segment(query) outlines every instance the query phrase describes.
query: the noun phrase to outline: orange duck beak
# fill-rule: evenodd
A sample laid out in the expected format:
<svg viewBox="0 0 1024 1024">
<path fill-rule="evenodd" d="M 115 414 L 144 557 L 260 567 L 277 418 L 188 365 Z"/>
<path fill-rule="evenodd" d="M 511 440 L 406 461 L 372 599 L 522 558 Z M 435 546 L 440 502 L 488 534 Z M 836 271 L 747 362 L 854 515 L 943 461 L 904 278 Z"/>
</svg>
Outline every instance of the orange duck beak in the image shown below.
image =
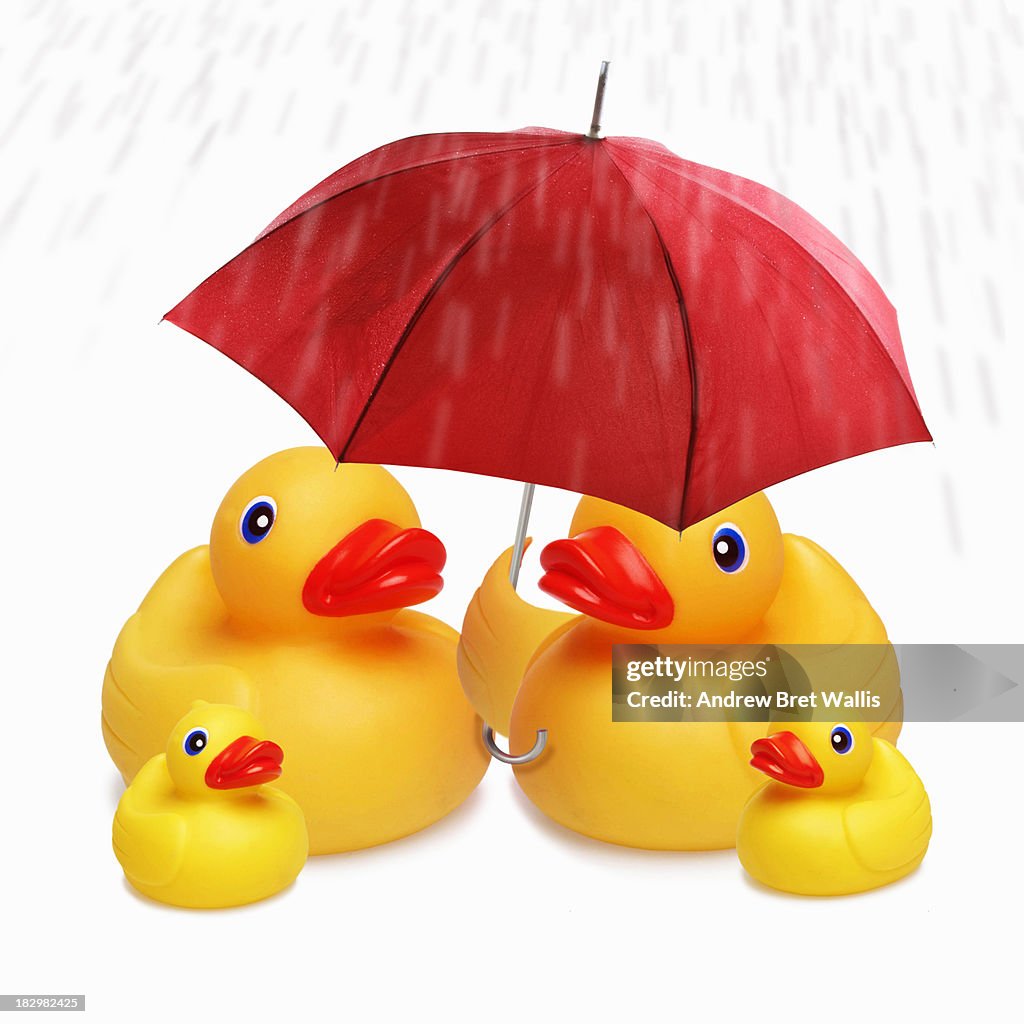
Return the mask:
<svg viewBox="0 0 1024 1024">
<path fill-rule="evenodd" d="M 250 787 L 272 781 L 282 775 L 283 752 L 280 746 L 268 740 L 258 740 L 249 736 L 241 736 L 216 755 L 208 766 L 205 776 L 206 785 L 213 789 L 224 790 Z"/>
<path fill-rule="evenodd" d="M 441 541 L 428 531 L 418 528 L 403 529 L 385 519 L 371 519 L 352 531 L 318 562 L 307 578 L 302 593 L 303 605 L 313 614 L 324 616 L 349 616 L 398 609 L 425 601 L 436 595 L 444 586 L 440 573 L 446 561 L 446 551 Z"/>
<path fill-rule="evenodd" d="M 539 582 L 540 588 L 580 612 L 609 623 L 631 629 L 653 630 L 667 627 L 674 618 L 674 603 L 670 593 L 641 552 L 624 534 L 611 526 L 601 526 L 584 531 L 572 538 L 557 540 L 547 545 L 541 554 L 541 565 L 546 571 Z"/>
<path fill-rule="evenodd" d="M 823 770 L 806 745 L 794 734 L 787 731 L 756 740 L 751 747 L 752 758 L 749 764 L 774 780 L 801 788 L 816 788 L 822 785 L 824 778 Z"/>
</svg>

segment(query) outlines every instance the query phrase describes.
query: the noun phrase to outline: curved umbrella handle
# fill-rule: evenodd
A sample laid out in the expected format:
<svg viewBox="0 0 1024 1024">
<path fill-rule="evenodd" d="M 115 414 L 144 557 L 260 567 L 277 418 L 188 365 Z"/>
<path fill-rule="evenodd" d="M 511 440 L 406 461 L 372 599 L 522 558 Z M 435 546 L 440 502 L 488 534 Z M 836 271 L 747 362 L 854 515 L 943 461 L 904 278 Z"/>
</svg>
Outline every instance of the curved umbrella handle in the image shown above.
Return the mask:
<svg viewBox="0 0 1024 1024">
<path fill-rule="evenodd" d="M 535 743 L 529 751 L 520 755 L 513 755 L 502 750 L 496 745 L 494 729 L 484 722 L 482 733 L 482 737 L 484 745 L 490 755 L 503 763 L 511 765 L 518 765 L 530 763 L 539 757 L 545 748 L 547 741 L 547 729 L 541 729 L 537 730 Z"/>
<path fill-rule="evenodd" d="M 526 539 L 535 488 L 535 484 L 527 482 L 524 486 L 510 567 L 510 580 L 513 590 L 517 587 L 519 573 L 526 545 Z M 520 755 L 513 755 L 502 750 L 496 745 L 494 729 L 484 722 L 482 732 L 482 737 L 485 748 L 493 758 L 509 765 L 527 764 L 538 758 L 545 748 L 547 740 L 547 729 L 537 729 L 535 743 L 529 751 Z"/>
</svg>

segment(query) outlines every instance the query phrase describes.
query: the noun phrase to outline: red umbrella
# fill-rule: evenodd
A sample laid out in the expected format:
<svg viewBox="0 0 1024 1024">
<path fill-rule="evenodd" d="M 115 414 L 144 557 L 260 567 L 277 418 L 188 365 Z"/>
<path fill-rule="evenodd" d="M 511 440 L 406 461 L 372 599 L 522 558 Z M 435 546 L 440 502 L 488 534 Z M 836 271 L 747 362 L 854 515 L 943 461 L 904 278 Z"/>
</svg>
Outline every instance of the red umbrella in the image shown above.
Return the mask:
<svg viewBox="0 0 1024 1024">
<path fill-rule="evenodd" d="M 457 133 L 411 137 L 382 147 L 343 167 L 290 206 L 250 245 L 167 314 L 167 319 L 205 340 L 264 381 L 304 417 L 339 460 L 439 467 L 535 482 L 596 495 L 641 511 L 679 530 L 766 486 L 825 464 L 887 446 L 930 439 L 912 387 L 893 308 L 874 279 L 841 242 L 801 208 L 762 184 L 681 159 L 649 139 L 597 137 L 601 91 L 589 136 L 537 128 L 501 133 Z"/>
</svg>

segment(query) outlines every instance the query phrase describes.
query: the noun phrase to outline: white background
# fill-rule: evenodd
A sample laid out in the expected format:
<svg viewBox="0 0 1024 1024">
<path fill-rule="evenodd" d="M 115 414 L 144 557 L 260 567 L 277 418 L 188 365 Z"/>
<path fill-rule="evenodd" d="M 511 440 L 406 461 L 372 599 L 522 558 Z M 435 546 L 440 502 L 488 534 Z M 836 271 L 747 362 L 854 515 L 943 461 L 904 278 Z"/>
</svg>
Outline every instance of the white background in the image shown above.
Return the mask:
<svg viewBox="0 0 1024 1024">
<path fill-rule="evenodd" d="M 533 812 L 500 764 L 461 809 L 427 832 L 384 848 L 311 862 L 292 891 L 248 910 L 203 915 L 161 908 L 131 893 L 109 849 L 109 825 L 121 785 L 99 738 L 99 685 L 115 634 L 166 563 L 204 538 L 223 490 L 250 464 L 274 449 L 315 440 L 300 419 L 256 380 L 159 317 L 305 189 L 364 150 L 407 134 L 454 129 L 502 130 L 530 124 L 585 130 L 600 58 L 613 58 L 605 118 L 607 133 L 654 136 L 682 155 L 763 181 L 799 201 L 854 248 L 896 302 L 918 394 L 937 443 L 872 454 L 772 489 L 782 527 L 824 543 L 861 583 L 897 641 L 1021 641 L 1021 239 L 1024 205 L 1021 6 L 992 2 L 463 3 L 39 2 L 6 2 L 0 7 L 0 424 L 3 440 L 0 887 L 0 992 L 84 992 L 96 1020 L 178 1020 L 243 1010 L 250 1020 L 421 1017 L 528 1021 L 578 1018 L 851 1019 L 1010 1014 L 1020 950 L 1010 951 L 1021 909 L 1020 725 L 908 724 L 901 745 L 929 787 L 936 821 L 932 848 L 920 872 L 903 883 L 861 898 L 818 901 L 781 897 L 747 883 L 733 854 L 669 855 L 617 849 L 571 835 Z M 497 480 L 399 468 L 426 525 L 449 542 L 447 588 L 430 609 L 455 625 L 483 569 L 512 538 L 519 487 Z M 540 542 L 565 533 L 574 498 L 549 489 L 538 494 L 533 532 Z M 537 601 L 535 555 L 523 591 Z"/>
</svg>

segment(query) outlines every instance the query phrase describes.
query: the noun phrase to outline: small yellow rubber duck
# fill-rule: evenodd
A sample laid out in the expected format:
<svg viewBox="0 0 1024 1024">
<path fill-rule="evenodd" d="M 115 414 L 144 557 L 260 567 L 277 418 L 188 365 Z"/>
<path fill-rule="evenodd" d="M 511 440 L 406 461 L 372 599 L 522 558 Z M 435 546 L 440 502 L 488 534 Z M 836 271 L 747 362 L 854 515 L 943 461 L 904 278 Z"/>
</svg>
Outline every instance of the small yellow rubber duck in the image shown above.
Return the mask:
<svg viewBox="0 0 1024 1024">
<path fill-rule="evenodd" d="M 279 452 L 248 470 L 229 490 L 215 516 L 209 545 L 185 553 L 164 572 L 118 636 L 103 684 L 103 733 L 108 751 L 127 782 L 162 747 L 169 731 L 195 698 L 244 707 L 257 716 L 288 751 L 290 767 L 281 787 L 298 801 L 307 821 L 312 854 L 331 853 L 386 843 L 426 827 L 458 806 L 478 784 L 488 765 L 477 717 L 460 688 L 456 665 L 457 633 L 441 621 L 406 607 L 429 599 L 441 589 L 446 550 L 438 538 L 422 528 L 413 501 L 396 479 L 379 465 L 337 464 L 325 448 L 307 447 Z"/>
<path fill-rule="evenodd" d="M 113 823 L 113 850 L 133 888 L 156 901 L 183 907 L 218 908 L 242 905 L 262 900 L 288 887 L 301 871 L 308 853 L 306 824 L 297 802 L 278 789 L 265 785 L 281 776 L 283 756 L 280 746 L 263 737 L 263 729 L 249 713 L 236 707 L 197 701 L 171 732 L 166 751 L 147 762 L 120 799 Z"/>
<path fill-rule="evenodd" d="M 879 733 L 895 740 L 903 717 L 898 667 L 883 624 L 857 585 L 830 555 L 809 539 L 782 533 L 769 500 L 758 492 L 681 533 L 639 513 L 591 496 L 581 499 L 567 537 L 544 548 L 540 587 L 583 615 L 570 615 L 538 608 L 519 598 L 508 581 L 509 550 L 490 569 L 467 610 L 459 650 L 459 673 L 464 688 L 482 717 L 509 738 L 513 755 L 532 749 L 538 729 L 548 730 L 547 747 L 538 759 L 514 768 L 520 787 L 545 814 L 576 831 L 609 842 L 650 849 L 699 850 L 733 847 L 739 813 L 761 780 L 747 762 L 750 743 L 769 728 L 766 722 L 612 722 L 611 649 L 613 644 L 767 645 L 772 644 L 867 645 L 866 682 L 888 697 Z"/>
<path fill-rule="evenodd" d="M 751 744 L 751 765 L 773 780 L 755 793 L 742 812 L 738 828 L 737 853 L 744 868 L 752 877 L 773 888 L 802 895 L 842 895 L 862 892 L 894 882 L 915 870 L 925 855 L 932 832 L 931 806 L 922 782 L 908 761 L 888 742 L 873 735 L 867 724 L 811 721 L 778 728 Z"/>
</svg>

